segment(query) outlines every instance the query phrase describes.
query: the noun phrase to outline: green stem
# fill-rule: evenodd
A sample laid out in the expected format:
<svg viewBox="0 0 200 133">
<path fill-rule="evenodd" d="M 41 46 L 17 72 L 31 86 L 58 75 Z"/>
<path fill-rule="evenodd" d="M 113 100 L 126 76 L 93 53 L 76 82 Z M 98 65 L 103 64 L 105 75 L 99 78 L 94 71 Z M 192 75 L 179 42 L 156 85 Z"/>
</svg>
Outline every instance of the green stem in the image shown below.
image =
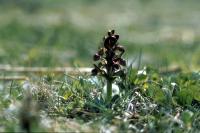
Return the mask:
<svg viewBox="0 0 200 133">
<path fill-rule="evenodd" d="M 108 104 L 111 102 L 112 96 L 112 81 L 108 80 L 107 81 L 107 100 L 106 100 Z"/>
</svg>

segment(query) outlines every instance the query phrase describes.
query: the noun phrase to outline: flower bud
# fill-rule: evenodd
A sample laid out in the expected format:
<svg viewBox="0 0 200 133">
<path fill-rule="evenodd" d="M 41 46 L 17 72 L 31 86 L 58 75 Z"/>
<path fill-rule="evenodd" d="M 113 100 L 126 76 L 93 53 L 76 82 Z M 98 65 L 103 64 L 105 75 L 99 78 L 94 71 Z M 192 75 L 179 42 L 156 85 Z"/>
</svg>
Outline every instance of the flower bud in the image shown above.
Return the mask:
<svg viewBox="0 0 200 133">
<path fill-rule="evenodd" d="M 107 37 L 104 42 L 104 47 L 107 49 L 109 49 L 113 48 L 114 45 L 116 45 L 117 39 L 115 37 L 111 36 L 112 37 Z"/>
<path fill-rule="evenodd" d="M 114 35 L 117 40 L 119 39 L 119 35 Z"/>
<path fill-rule="evenodd" d="M 126 66 L 126 61 L 124 59 L 120 59 L 119 64 L 123 66 Z"/>
<path fill-rule="evenodd" d="M 92 76 L 96 76 L 98 73 L 98 71 L 95 67 L 93 70 L 92 68 L 91 74 L 92 72 Z"/>
<path fill-rule="evenodd" d="M 126 61 L 124 59 L 120 58 L 116 58 L 113 60 L 116 64 L 117 63 L 123 66 L 126 66 Z"/>
<path fill-rule="evenodd" d="M 114 34 L 115 32 L 115 30 L 111 30 L 111 33 Z"/>
<path fill-rule="evenodd" d="M 95 61 L 98 61 L 100 59 L 100 55 L 96 53 L 93 57 L 94 62 Z"/>
<path fill-rule="evenodd" d="M 110 45 L 112 48 L 115 44 L 116 46 L 117 38 L 116 40 L 115 36 L 111 36 L 113 37 L 110 37 Z"/>
<path fill-rule="evenodd" d="M 120 66 L 118 63 L 114 63 L 113 66 L 114 69 L 117 70 L 121 67 Z"/>
<path fill-rule="evenodd" d="M 112 31 L 110 29 L 108 32 L 108 36 L 111 36 L 112 35 Z"/>
</svg>

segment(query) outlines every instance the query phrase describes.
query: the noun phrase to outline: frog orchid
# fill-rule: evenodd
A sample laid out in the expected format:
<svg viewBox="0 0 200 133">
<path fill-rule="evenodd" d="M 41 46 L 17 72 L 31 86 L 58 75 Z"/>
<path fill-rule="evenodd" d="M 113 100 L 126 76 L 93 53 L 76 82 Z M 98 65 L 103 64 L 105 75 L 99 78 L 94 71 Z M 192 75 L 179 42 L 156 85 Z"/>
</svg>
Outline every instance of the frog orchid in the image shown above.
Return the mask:
<svg viewBox="0 0 200 133">
<path fill-rule="evenodd" d="M 93 59 L 96 63 L 95 62 L 94 67 L 91 72 L 93 76 L 99 75 L 105 78 L 107 82 L 107 92 L 106 101 L 109 103 L 111 101 L 112 97 L 112 84 L 116 78 L 125 78 L 125 71 L 124 67 L 126 66 L 126 62 L 122 57 L 123 53 L 124 55 L 125 50 L 123 46 L 119 45 L 118 41 L 119 39 L 119 35 L 115 34 L 115 31 L 113 30 L 109 30 L 107 34 L 103 39 L 103 46 L 100 48 L 99 49 L 95 55 L 94 53 Z"/>
</svg>

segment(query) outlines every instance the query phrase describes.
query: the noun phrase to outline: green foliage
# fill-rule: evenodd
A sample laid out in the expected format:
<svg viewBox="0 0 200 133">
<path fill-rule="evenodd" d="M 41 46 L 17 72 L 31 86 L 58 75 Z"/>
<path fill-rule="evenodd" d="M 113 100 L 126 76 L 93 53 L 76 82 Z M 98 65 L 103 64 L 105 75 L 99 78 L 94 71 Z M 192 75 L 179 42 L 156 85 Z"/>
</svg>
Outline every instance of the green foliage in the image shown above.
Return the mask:
<svg viewBox="0 0 200 133">
<path fill-rule="evenodd" d="M 121 91 L 119 96 L 116 95 L 111 102 L 111 108 L 107 108 L 106 104 L 102 98 L 102 88 L 104 87 L 103 80 L 88 76 L 73 76 L 66 75 L 63 77 L 54 76 L 50 74 L 41 79 L 41 80 L 21 82 L 9 82 L 5 84 L 0 95 L 1 100 L 0 109 L 1 116 L 0 119 L 2 127 L 0 131 L 21 131 L 20 125 L 18 120 L 20 115 L 18 115 L 21 109 L 21 105 L 27 90 L 30 91 L 34 102 L 36 102 L 39 108 L 37 124 L 31 123 L 33 131 L 75 131 L 77 126 L 79 127 L 79 131 L 102 131 L 106 130 L 142 132 L 148 131 L 153 132 L 199 132 L 199 121 L 200 117 L 199 112 L 200 107 L 199 94 L 199 83 L 200 79 L 199 72 L 191 73 L 181 73 L 169 75 L 162 75 L 157 70 L 147 67 L 141 70 L 129 69 L 127 75 L 127 80 L 118 84 Z M 55 124 L 59 125 L 59 129 L 52 129 Z M 43 120 L 47 123 L 49 122 L 50 126 L 44 125 Z M 84 128 L 86 123 L 88 128 Z M 76 126 L 72 127 L 74 123 Z M 29 87 L 26 86 L 27 82 Z"/>
<path fill-rule="evenodd" d="M 143 68 L 145 69 L 139 71 L 135 80 L 133 80 L 135 85 L 139 84 L 143 93 L 157 102 L 164 105 L 174 105 L 179 104 L 183 106 L 190 106 L 194 100 L 199 102 L 200 90 L 199 81 L 200 79 L 199 72 L 194 73 L 184 74 L 171 75 L 170 77 L 166 76 L 159 76 L 159 73 L 153 70 L 148 70 L 151 68 Z"/>
</svg>

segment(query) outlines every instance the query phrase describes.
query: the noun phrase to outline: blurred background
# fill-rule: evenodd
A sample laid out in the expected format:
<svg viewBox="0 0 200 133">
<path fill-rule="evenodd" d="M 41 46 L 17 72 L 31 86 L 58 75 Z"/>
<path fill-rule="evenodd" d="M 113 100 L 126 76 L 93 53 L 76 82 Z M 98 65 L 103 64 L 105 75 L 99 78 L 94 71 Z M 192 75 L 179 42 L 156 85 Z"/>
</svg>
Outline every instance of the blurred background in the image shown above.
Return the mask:
<svg viewBox="0 0 200 133">
<path fill-rule="evenodd" d="M 186 70 L 197 70 L 200 66 L 200 1 L 198 0 L 110 0 L 26 0 L 0 0 L 0 65 L 25 66 L 58 67 L 70 66 L 91 67 L 93 62 L 92 56 L 100 45 L 103 37 L 106 33 L 108 29 L 115 29 L 120 38 L 119 42 L 126 48 L 125 58 L 136 66 L 140 63 L 140 67 L 147 65 L 157 68 L 176 66 L 180 67 Z"/>
</svg>

